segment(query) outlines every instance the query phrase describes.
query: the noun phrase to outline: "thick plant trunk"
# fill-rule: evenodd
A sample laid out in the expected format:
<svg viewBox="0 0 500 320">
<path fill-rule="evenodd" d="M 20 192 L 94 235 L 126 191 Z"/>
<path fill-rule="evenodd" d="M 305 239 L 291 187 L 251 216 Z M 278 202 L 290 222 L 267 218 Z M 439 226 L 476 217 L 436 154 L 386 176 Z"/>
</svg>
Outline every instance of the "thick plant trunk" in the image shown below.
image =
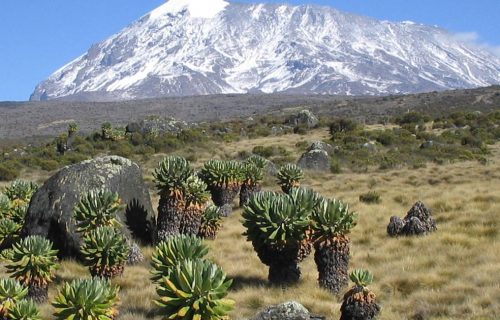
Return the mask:
<svg viewBox="0 0 500 320">
<path fill-rule="evenodd" d="M 29 284 L 28 289 L 28 293 L 27 298 L 31 299 L 36 303 L 43 303 L 47 301 L 48 299 L 48 285 L 42 286 L 41 286 L 34 284 Z"/>
<path fill-rule="evenodd" d="M 376 318 L 380 312 L 380 307 L 375 301 L 375 295 L 371 292 L 367 293 L 363 292 L 363 287 L 355 287 L 346 293 L 340 310 L 341 314 L 340 320 L 371 320 Z"/>
<path fill-rule="evenodd" d="M 261 186 L 259 184 L 255 184 L 249 185 L 244 183 L 241 187 L 239 197 L 239 206 L 242 207 L 248 203 L 248 201 L 253 194 L 258 192 L 261 190 Z"/>
<path fill-rule="evenodd" d="M 315 253 L 314 258 L 319 275 L 318 279 L 319 285 L 337 295 L 348 283 L 348 266 L 350 257 L 349 256 L 349 240 L 345 238 L 336 238 L 333 240 L 327 240 L 315 245 Z"/>
<path fill-rule="evenodd" d="M 300 244 L 276 247 L 277 246 L 261 245 L 261 246 L 254 244 L 254 247 L 261 261 L 265 264 L 269 266 L 268 280 L 273 284 L 278 285 L 286 285 L 295 283 L 299 281 L 301 273 L 298 264 L 300 262 L 299 253 L 301 249 Z"/>
<path fill-rule="evenodd" d="M 179 200 L 175 199 L 175 198 L 162 195 L 159 200 L 158 213 L 157 225 L 156 236 L 155 242 L 158 243 L 173 235 L 179 234 L 180 223 L 181 221 L 181 216 L 179 210 Z"/>
<path fill-rule="evenodd" d="M 301 272 L 297 262 L 291 260 L 289 264 L 270 264 L 269 269 L 268 279 L 270 283 L 277 285 L 286 285 L 293 284 L 298 282 L 300 278 Z"/>
<path fill-rule="evenodd" d="M 197 235 L 200 229 L 201 224 L 202 214 L 203 214 L 199 208 L 193 207 L 189 207 L 184 210 L 181 218 L 180 227 L 180 233 L 183 234 L 193 235 Z"/>
<path fill-rule="evenodd" d="M 237 186 L 228 187 L 222 186 L 213 186 L 209 188 L 211 193 L 212 199 L 215 205 L 221 208 L 221 212 L 223 216 L 228 217 L 232 212 L 232 203 L 234 199 L 238 193 L 241 187 Z"/>
</svg>

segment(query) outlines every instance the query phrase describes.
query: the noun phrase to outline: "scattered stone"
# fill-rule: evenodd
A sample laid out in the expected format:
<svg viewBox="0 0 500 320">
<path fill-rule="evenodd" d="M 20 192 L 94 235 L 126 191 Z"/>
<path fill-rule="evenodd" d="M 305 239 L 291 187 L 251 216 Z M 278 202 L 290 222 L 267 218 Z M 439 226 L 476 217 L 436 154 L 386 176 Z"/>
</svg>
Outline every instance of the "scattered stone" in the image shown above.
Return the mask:
<svg viewBox="0 0 500 320">
<path fill-rule="evenodd" d="M 327 152 L 323 150 L 314 149 L 303 154 L 297 163 L 299 167 L 308 170 L 326 171 L 330 170 L 330 160 L 329 156 Z"/>
<path fill-rule="evenodd" d="M 391 236 L 407 235 L 405 236 L 414 235 L 424 235 L 437 230 L 437 228 L 435 220 L 432 216 L 431 212 L 421 201 L 417 201 L 413 206 L 408 212 L 405 218 L 402 220 L 397 217 L 391 217 L 387 230 L 388 234 Z"/>
<path fill-rule="evenodd" d="M 61 257 L 69 257 L 80 258 L 81 235 L 76 231 L 76 223 L 73 217 L 73 208 L 84 194 L 91 190 L 104 188 L 118 193 L 122 201 L 126 206 L 126 210 L 118 213 L 117 218 L 121 222 L 124 235 L 129 239 L 133 238 L 145 244 L 151 244 L 155 227 L 155 219 L 148 189 L 144 183 L 140 167 L 135 163 L 125 158 L 114 156 L 106 156 L 65 167 L 48 179 L 32 198 L 21 233 L 23 237 L 31 235 L 39 235 L 50 239 L 58 250 Z"/>
<path fill-rule="evenodd" d="M 279 126 L 273 126 L 271 129 L 271 135 L 276 136 L 282 135 L 284 134 L 284 130 L 283 127 Z"/>
<path fill-rule="evenodd" d="M 165 118 L 157 117 L 149 117 L 139 122 L 135 122 L 129 123 L 126 127 L 126 132 L 132 133 L 139 132 L 145 135 L 148 134 L 158 134 L 171 133 L 176 134 L 181 132 L 182 130 L 190 127 L 190 125 L 184 121 L 177 120 L 174 118 L 169 117 Z"/>
<path fill-rule="evenodd" d="M 433 140 L 430 140 L 426 141 L 420 145 L 420 149 L 426 149 L 431 148 L 435 145 Z"/>
<path fill-rule="evenodd" d="M 334 155 L 337 149 L 331 145 L 322 141 L 316 141 L 311 144 L 307 151 L 318 150 L 322 150 L 326 152 L 331 156 Z"/>
<path fill-rule="evenodd" d="M 401 233 L 403 228 L 405 224 L 404 223 L 402 219 L 396 216 L 392 216 L 390 219 L 389 225 L 387 227 L 387 232 L 391 237 L 397 236 Z"/>
<path fill-rule="evenodd" d="M 301 111 L 297 114 L 290 117 L 288 121 L 292 126 L 296 127 L 301 125 L 305 126 L 309 129 L 314 128 L 318 126 L 319 122 L 318 118 L 310 111 L 306 109 Z"/>
<path fill-rule="evenodd" d="M 369 142 L 367 142 L 362 145 L 362 147 L 366 149 L 371 152 L 377 152 L 377 147 L 375 142 L 371 141 Z"/>
<path fill-rule="evenodd" d="M 250 319 L 251 320 L 322 320 L 327 319 L 324 317 L 310 314 L 308 310 L 304 306 L 299 303 L 295 301 L 289 301 L 281 304 L 268 307 Z"/>
</svg>

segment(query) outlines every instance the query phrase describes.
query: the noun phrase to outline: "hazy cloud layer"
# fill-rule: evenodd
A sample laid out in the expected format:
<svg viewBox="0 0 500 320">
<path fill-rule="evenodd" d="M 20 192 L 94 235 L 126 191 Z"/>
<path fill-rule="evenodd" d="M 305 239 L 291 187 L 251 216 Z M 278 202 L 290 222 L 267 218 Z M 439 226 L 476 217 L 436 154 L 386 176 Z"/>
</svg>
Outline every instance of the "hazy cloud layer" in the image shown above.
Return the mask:
<svg viewBox="0 0 500 320">
<path fill-rule="evenodd" d="M 458 33 L 454 34 L 454 36 L 457 40 L 473 44 L 491 52 L 500 58 L 500 46 L 498 45 L 493 45 L 488 43 L 482 42 L 478 33 L 476 32 L 460 32 L 462 33 Z"/>
</svg>

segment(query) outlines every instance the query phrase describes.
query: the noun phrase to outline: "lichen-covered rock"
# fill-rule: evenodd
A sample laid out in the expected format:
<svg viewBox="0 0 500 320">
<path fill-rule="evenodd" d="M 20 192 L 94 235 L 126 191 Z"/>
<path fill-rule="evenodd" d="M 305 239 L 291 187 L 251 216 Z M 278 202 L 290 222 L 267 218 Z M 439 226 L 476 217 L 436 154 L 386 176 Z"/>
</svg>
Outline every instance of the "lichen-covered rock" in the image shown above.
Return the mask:
<svg viewBox="0 0 500 320">
<path fill-rule="evenodd" d="M 387 231 L 390 236 L 407 235 L 405 236 L 416 235 L 424 235 L 437 230 L 437 228 L 435 220 L 432 216 L 431 212 L 421 201 L 417 201 L 408 212 L 404 219 L 402 220 L 396 217 L 391 217 L 387 230 Z"/>
<path fill-rule="evenodd" d="M 387 232 L 390 236 L 394 237 L 399 235 L 401 232 L 405 224 L 404 223 L 402 219 L 396 216 L 392 216 L 390 219 L 390 221 L 387 227 Z"/>
<path fill-rule="evenodd" d="M 326 171 L 330 170 L 330 159 L 327 152 L 323 150 L 314 149 L 303 154 L 297 163 L 299 167 L 308 170 Z"/>
<path fill-rule="evenodd" d="M 311 315 L 307 309 L 302 305 L 295 301 L 290 301 L 277 305 L 271 306 L 261 311 L 256 315 L 249 320 L 318 320 L 325 319 L 325 317 Z"/>
<path fill-rule="evenodd" d="M 190 125 L 184 121 L 179 120 L 170 117 L 164 118 L 157 116 L 151 116 L 139 122 L 132 122 L 126 125 L 126 132 L 130 133 L 134 133 L 138 132 L 145 135 L 150 134 L 158 134 L 169 133 L 176 134 L 182 131 L 182 130 L 190 127 Z"/>
<path fill-rule="evenodd" d="M 318 118 L 309 110 L 306 109 L 301 111 L 297 114 L 290 117 L 288 121 L 291 125 L 296 126 L 305 126 L 310 129 L 318 126 L 319 122 Z"/>
<path fill-rule="evenodd" d="M 73 216 L 73 208 L 84 194 L 93 189 L 106 189 L 118 193 L 122 201 L 126 205 L 126 209 L 118 213 L 117 217 L 121 223 L 123 232 L 127 238 L 136 240 L 146 244 L 152 243 L 155 226 L 155 219 L 151 204 L 149 192 L 143 180 L 140 167 L 135 163 L 125 158 L 114 156 L 106 156 L 65 167 L 48 179 L 32 198 L 21 232 L 21 236 L 40 235 L 52 240 L 61 257 L 73 257 L 80 258 L 81 235 L 76 231 L 76 222 Z"/>
<path fill-rule="evenodd" d="M 336 151 L 335 147 L 330 144 L 327 143 L 322 141 L 316 141 L 311 144 L 307 151 L 318 150 L 322 150 L 328 153 L 328 155 L 332 156 L 335 152 Z"/>
<path fill-rule="evenodd" d="M 423 225 L 423 229 L 427 232 L 431 232 L 437 230 L 435 219 L 432 216 L 431 212 L 421 201 L 417 201 L 413 206 L 408 212 L 404 220 L 410 221 L 411 218 L 417 218 Z"/>
</svg>

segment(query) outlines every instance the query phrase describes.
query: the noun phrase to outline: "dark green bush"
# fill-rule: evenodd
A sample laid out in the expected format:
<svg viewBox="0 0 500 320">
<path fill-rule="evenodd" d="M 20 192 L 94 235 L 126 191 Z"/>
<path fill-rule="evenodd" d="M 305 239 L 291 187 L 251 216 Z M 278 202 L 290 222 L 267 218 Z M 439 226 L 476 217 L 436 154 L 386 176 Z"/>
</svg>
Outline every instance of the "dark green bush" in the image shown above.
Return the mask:
<svg viewBox="0 0 500 320">
<path fill-rule="evenodd" d="M 337 118 L 332 121 L 329 126 L 329 131 L 332 136 L 338 133 L 342 133 L 354 131 L 358 127 L 358 123 L 351 119 L 341 118 Z"/>
<path fill-rule="evenodd" d="M 20 173 L 19 170 L 14 167 L 3 164 L 0 164 L 0 181 L 9 181 L 14 180 L 19 177 Z"/>
<path fill-rule="evenodd" d="M 58 161 L 49 159 L 48 160 L 40 159 L 38 164 L 42 170 L 48 171 L 52 171 L 57 169 L 61 166 Z"/>
<path fill-rule="evenodd" d="M 374 203 L 378 203 L 377 204 L 381 202 L 381 198 L 379 193 L 375 191 L 369 191 L 369 192 L 361 194 L 358 199 L 362 202 L 370 204 Z"/>
</svg>

